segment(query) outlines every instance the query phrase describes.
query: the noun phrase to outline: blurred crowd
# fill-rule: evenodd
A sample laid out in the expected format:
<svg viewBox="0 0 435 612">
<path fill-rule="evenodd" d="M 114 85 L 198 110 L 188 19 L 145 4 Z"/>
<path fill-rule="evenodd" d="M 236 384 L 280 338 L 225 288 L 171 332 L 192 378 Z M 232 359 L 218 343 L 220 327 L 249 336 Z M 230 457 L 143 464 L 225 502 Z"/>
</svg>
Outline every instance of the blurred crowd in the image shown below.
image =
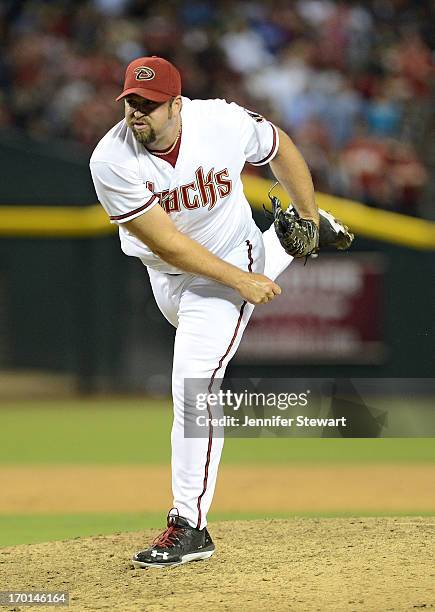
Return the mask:
<svg viewBox="0 0 435 612">
<path fill-rule="evenodd" d="M 365 2 L 330 0 L 202 0 L 2 0 L 0 7 L 0 128 L 16 127 L 39 139 L 59 138 L 78 142 L 90 151 L 102 135 L 122 117 L 122 105 L 114 101 L 119 92 L 127 62 L 141 55 L 161 55 L 173 61 L 182 72 L 184 96 L 201 98 L 220 97 L 258 111 L 287 131 L 301 150 L 312 171 L 316 189 L 359 200 L 371 205 L 419 215 L 419 204 L 429 181 L 433 146 L 429 125 L 433 125 L 435 37 L 435 1 L 373 0 Z"/>
</svg>

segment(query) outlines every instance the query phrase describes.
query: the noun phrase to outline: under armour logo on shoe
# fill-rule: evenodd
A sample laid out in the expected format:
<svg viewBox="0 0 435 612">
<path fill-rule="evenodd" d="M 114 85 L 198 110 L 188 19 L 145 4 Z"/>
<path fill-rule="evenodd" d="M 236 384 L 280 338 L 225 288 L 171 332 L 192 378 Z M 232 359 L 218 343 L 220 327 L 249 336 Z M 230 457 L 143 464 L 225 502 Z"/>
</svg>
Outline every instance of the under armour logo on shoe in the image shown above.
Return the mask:
<svg viewBox="0 0 435 612">
<path fill-rule="evenodd" d="M 163 553 L 156 551 L 158 550 L 153 549 L 151 553 L 151 556 L 155 558 L 156 558 L 159 556 L 161 556 L 163 560 L 165 560 L 167 559 L 169 555 L 168 552 L 163 552 Z"/>
</svg>

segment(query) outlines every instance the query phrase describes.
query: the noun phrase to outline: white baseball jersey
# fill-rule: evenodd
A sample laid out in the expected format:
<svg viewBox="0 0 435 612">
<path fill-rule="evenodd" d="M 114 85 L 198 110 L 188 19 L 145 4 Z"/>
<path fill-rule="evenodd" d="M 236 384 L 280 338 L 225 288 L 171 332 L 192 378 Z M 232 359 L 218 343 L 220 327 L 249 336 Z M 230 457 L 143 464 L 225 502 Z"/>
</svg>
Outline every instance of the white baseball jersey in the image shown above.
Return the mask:
<svg viewBox="0 0 435 612">
<path fill-rule="evenodd" d="M 279 139 L 276 127 L 259 115 L 226 100 L 191 100 L 184 97 L 181 113 L 182 129 L 179 153 L 174 167 L 164 159 L 153 154 L 137 141 L 124 119 L 112 128 L 97 145 L 90 160 L 91 173 L 99 200 L 110 217 L 111 222 L 118 224 L 122 251 L 126 254 L 138 257 L 149 267 L 161 272 L 172 273 L 180 271 L 158 257 L 123 226 L 125 222 L 145 213 L 158 203 L 167 212 L 177 228 L 223 259 L 249 236 L 253 223 L 251 209 L 244 195 L 240 174 L 246 161 L 259 166 L 270 162 L 278 151 Z"/>
</svg>

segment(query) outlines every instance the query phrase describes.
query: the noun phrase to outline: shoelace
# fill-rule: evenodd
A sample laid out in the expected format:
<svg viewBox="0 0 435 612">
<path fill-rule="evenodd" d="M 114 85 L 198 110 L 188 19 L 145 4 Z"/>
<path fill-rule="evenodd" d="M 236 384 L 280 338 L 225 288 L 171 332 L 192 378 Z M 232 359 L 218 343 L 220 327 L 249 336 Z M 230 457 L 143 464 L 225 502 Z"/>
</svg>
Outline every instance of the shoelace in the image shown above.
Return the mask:
<svg viewBox="0 0 435 612">
<path fill-rule="evenodd" d="M 183 529 L 177 525 L 171 524 L 167 528 L 163 533 L 156 537 L 153 542 L 153 546 L 158 546 L 161 548 L 167 548 L 174 545 L 178 540 L 178 532 Z"/>
</svg>

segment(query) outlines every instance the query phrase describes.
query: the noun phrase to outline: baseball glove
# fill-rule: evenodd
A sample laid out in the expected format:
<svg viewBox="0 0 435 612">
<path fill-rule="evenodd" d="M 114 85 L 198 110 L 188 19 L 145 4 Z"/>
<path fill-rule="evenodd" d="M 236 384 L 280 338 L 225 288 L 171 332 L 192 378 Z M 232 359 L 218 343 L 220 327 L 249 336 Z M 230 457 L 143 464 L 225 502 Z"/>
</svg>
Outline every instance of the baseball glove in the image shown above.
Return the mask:
<svg viewBox="0 0 435 612">
<path fill-rule="evenodd" d="M 272 213 L 263 205 L 266 215 L 273 220 L 276 234 L 284 250 L 290 255 L 296 258 L 306 258 L 318 252 L 319 238 L 319 231 L 317 225 L 311 220 L 300 218 L 294 209 L 290 212 L 282 210 L 280 199 L 269 194 L 272 205 Z"/>
<path fill-rule="evenodd" d="M 330 213 L 319 208 L 319 225 L 317 246 L 309 252 L 302 254 L 294 253 L 303 249 L 294 249 L 295 224 L 313 224 L 316 231 L 317 228 L 313 222 L 307 220 L 301 219 L 298 213 L 294 207 L 290 205 L 285 212 L 282 210 L 280 202 L 278 198 L 271 196 L 269 191 L 269 197 L 272 203 L 272 207 L 273 211 L 271 212 L 263 205 L 266 215 L 273 220 L 276 233 L 284 249 L 289 254 L 295 257 L 316 257 L 320 249 L 327 248 L 327 247 L 339 250 L 346 250 L 350 248 L 354 239 L 354 235 L 347 226 L 337 219 Z"/>
</svg>

